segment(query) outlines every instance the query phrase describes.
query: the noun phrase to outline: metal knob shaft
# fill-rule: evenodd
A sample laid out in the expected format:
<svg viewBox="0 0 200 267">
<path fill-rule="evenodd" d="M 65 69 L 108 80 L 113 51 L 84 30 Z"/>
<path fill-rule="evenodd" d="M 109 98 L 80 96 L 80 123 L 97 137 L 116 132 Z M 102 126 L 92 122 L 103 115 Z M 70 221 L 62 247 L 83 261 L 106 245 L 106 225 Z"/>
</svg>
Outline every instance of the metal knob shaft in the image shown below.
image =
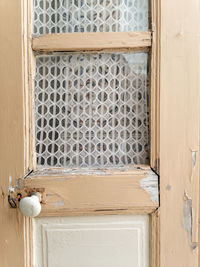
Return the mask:
<svg viewBox="0 0 200 267">
<path fill-rule="evenodd" d="M 39 193 L 32 193 L 31 196 L 22 198 L 19 203 L 19 209 L 21 213 L 25 216 L 33 218 L 39 215 L 41 211 L 41 206 L 40 202 L 41 198 L 41 194 Z"/>
</svg>

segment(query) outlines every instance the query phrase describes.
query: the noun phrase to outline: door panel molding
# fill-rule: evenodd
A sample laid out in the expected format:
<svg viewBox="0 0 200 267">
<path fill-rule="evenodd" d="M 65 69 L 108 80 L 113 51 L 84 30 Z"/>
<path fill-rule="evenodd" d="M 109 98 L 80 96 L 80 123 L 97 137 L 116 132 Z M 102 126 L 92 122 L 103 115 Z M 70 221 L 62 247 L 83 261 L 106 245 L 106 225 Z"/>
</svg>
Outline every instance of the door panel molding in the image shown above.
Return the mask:
<svg viewBox="0 0 200 267">
<path fill-rule="evenodd" d="M 149 217 L 146 215 L 119 215 L 115 216 L 109 215 L 106 216 L 64 217 L 38 218 L 34 219 L 33 226 L 33 235 L 37 243 L 34 247 L 35 253 L 37 256 L 34 261 L 36 266 L 60 266 L 82 266 L 84 261 L 86 266 L 107 266 L 107 262 L 113 266 L 149 266 L 149 234 Z"/>
</svg>

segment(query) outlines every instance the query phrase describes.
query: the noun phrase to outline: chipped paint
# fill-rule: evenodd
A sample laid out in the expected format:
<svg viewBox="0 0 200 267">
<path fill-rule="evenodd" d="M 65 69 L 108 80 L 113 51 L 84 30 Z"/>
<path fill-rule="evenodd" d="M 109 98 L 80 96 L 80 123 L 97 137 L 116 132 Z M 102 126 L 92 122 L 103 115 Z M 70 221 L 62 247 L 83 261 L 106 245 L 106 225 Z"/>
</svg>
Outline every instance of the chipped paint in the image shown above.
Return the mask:
<svg viewBox="0 0 200 267">
<path fill-rule="evenodd" d="M 15 191 L 15 189 L 12 185 L 12 176 L 9 176 L 9 182 L 8 193 L 10 193 Z"/>
<path fill-rule="evenodd" d="M 182 219 L 184 229 L 185 229 L 188 235 L 189 244 L 192 249 L 195 249 L 197 246 L 198 245 L 194 242 L 192 242 L 192 199 L 189 198 L 185 192 L 184 197 L 183 214 L 183 221 Z"/>
<path fill-rule="evenodd" d="M 24 187 L 24 180 L 20 178 L 17 180 L 16 187 L 18 189 L 20 189 Z"/>
<path fill-rule="evenodd" d="M 159 198 L 158 183 L 158 177 L 155 173 L 151 172 L 152 173 L 149 173 L 147 177 L 140 180 L 140 187 L 146 191 L 149 195 L 150 196 L 152 201 L 154 202 L 158 202 Z"/>
<path fill-rule="evenodd" d="M 50 176 L 48 175 L 54 176 L 58 176 L 58 175 L 65 178 L 66 175 L 97 175 L 102 176 L 113 175 L 114 172 L 120 173 L 128 171 L 147 171 L 147 173 L 149 172 L 149 168 L 148 167 L 131 165 L 127 165 L 123 166 L 118 166 L 117 170 L 115 166 L 108 168 L 101 169 L 91 168 L 90 169 L 86 168 L 77 169 L 75 168 L 50 168 L 52 169 L 45 168 L 31 172 L 31 174 L 26 178 L 32 178 L 40 176 Z"/>
<path fill-rule="evenodd" d="M 12 176 L 9 176 L 9 183 L 8 192 L 11 193 L 15 192 L 15 189 L 18 189 L 23 188 L 24 184 L 23 185 L 23 181 L 20 177 L 17 181 L 15 187 L 12 186 Z"/>
<path fill-rule="evenodd" d="M 196 164 L 196 160 L 197 154 L 196 156 L 197 152 L 198 151 L 192 151 L 192 167 L 194 168 Z"/>
<path fill-rule="evenodd" d="M 55 207 L 65 206 L 64 205 L 64 201 L 60 200 L 58 201 L 54 204 L 52 205 Z"/>
</svg>

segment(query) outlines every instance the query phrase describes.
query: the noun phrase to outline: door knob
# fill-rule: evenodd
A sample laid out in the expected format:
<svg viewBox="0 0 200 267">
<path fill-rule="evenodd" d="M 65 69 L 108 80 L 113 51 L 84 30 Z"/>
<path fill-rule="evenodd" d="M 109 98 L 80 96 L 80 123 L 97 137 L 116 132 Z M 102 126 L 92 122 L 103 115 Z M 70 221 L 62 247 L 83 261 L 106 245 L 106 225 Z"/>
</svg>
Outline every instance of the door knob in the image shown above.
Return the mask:
<svg viewBox="0 0 200 267">
<path fill-rule="evenodd" d="M 22 198 L 19 202 L 19 209 L 21 213 L 25 216 L 33 218 L 39 215 L 41 211 L 41 203 L 40 205 L 41 198 L 41 194 L 37 192 L 35 192 L 30 195 L 30 196 Z"/>
</svg>

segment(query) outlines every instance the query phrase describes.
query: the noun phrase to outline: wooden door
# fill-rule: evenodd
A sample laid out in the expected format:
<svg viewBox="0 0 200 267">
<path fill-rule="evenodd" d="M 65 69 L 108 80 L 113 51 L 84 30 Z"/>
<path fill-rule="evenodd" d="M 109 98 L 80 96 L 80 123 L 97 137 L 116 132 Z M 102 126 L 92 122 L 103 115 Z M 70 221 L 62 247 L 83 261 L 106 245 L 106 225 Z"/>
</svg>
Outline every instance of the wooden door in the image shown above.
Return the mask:
<svg viewBox="0 0 200 267">
<path fill-rule="evenodd" d="M 148 1 L 103 1 L 35 1 L 31 2 L 23 1 L 2 1 L 0 10 L 1 32 L 1 66 L 0 70 L 1 86 L 1 191 L 1 266 L 60 266 L 136 266 L 141 267 L 198 266 L 199 149 L 199 47 L 198 43 L 200 14 L 197 1 L 169 1 L 165 3 L 156 0 Z M 39 216 L 33 219 L 22 216 L 18 208 L 20 199 L 28 196 L 33 192 L 41 192 L 42 211 Z"/>
</svg>

